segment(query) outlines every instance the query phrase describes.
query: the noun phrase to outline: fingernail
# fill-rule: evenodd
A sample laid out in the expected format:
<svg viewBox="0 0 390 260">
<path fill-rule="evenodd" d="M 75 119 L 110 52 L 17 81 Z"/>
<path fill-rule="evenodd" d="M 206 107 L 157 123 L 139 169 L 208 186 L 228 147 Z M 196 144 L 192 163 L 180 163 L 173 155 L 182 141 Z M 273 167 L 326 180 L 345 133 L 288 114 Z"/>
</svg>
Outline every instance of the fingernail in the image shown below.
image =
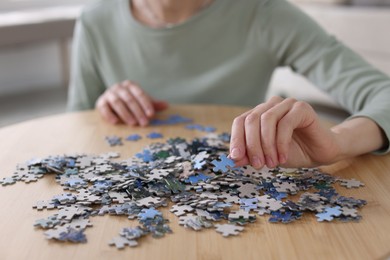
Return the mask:
<svg viewBox="0 0 390 260">
<path fill-rule="evenodd" d="M 153 115 L 153 111 L 149 109 L 148 110 L 147 108 L 146 113 L 148 116 L 152 116 Z"/>
<path fill-rule="evenodd" d="M 271 157 L 270 156 L 266 156 L 266 163 L 269 168 L 271 168 L 275 167 L 274 163 Z"/>
<path fill-rule="evenodd" d="M 240 158 L 241 153 L 239 148 L 233 148 L 232 152 L 231 150 L 231 155 L 232 159 L 235 159 Z"/>
<path fill-rule="evenodd" d="M 253 156 L 252 159 L 252 166 L 256 168 L 260 168 L 262 165 L 261 161 L 260 160 L 257 156 Z"/>
</svg>

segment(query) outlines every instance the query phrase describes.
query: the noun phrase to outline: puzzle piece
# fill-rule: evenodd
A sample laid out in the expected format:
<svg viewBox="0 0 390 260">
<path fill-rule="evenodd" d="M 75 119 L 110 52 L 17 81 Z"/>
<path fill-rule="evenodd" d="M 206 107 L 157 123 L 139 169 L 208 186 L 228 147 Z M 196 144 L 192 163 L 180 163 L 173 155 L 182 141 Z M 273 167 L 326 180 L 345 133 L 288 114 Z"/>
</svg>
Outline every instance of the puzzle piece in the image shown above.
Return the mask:
<svg viewBox="0 0 390 260">
<path fill-rule="evenodd" d="M 52 228 L 56 226 L 56 225 L 60 223 L 56 216 L 49 216 L 48 218 L 44 219 L 39 219 L 35 221 L 34 225 L 35 227 L 39 227 L 45 229 Z"/>
<path fill-rule="evenodd" d="M 274 223 L 280 222 L 283 223 L 289 223 L 301 217 L 301 213 L 289 211 L 282 212 L 280 211 L 274 211 L 270 214 L 273 215 L 269 218 L 269 222 Z"/>
<path fill-rule="evenodd" d="M 154 132 L 149 133 L 147 136 L 149 139 L 154 139 L 163 138 L 163 135 L 160 133 Z"/>
<path fill-rule="evenodd" d="M 182 163 L 183 168 L 183 172 L 180 174 L 180 178 L 183 178 L 184 179 L 189 177 L 194 174 L 194 172 L 192 168 L 191 162 L 187 161 L 186 161 Z"/>
<path fill-rule="evenodd" d="M 141 159 L 146 163 L 153 161 L 154 159 L 150 151 L 149 150 L 145 150 L 141 153 L 137 153 L 136 156 L 137 157 Z"/>
<path fill-rule="evenodd" d="M 139 206 L 149 207 L 153 206 L 155 207 L 164 203 L 164 200 L 161 198 L 157 197 L 153 197 L 149 196 L 151 197 L 147 197 L 139 200 L 135 203 Z"/>
<path fill-rule="evenodd" d="M 151 180 L 161 180 L 166 177 L 171 173 L 171 170 L 167 169 L 153 169 L 148 176 L 148 179 Z"/>
<path fill-rule="evenodd" d="M 232 220 L 242 218 L 246 220 L 249 220 L 250 218 L 254 218 L 256 217 L 252 214 L 251 214 L 247 211 L 240 209 L 240 210 L 233 212 L 228 215 L 229 220 Z"/>
<path fill-rule="evenodd" d="M 341 182 L 340 185 L 350 189 L 351 188 L 358 188 L 364 186 L 364 183 L 361 182 L 355 179 L 345 180 L 347 179 L 340 179 L 339 181 Z"/>
<path fill-rule="evenodd" d="M 106 138 L 105 138 L 107 142 L 111 147 L 114 146 L 119 146 L 123 145 L 122 140 L 120 137 L 116 136 L 106 136 Z"/>
<path fill-rule="evenodd" d="M 196 184 L 200 182 L 205 182 L 210 179 L 210 177 L 205 175 L 201 173 L 198 173 L 200 174 L 189 176 L 187 179 L 183 180 L 187 183 L 191 183 L 191 185 L 192 185 Z"/>
<path fill-rule="evenodd" d="M 87 241 L 86 237 L 83 231 L 84 230 L 79 230 L 71 228 L 68 227 L 67 231 L 65 232 L 60 233 L 58 240 L 65 241 L 67 241 L 77 243 L 86 243 Z"/>
<path fill-rule="evenodd" d="M 126 139 L 128 141 L 132 141 L 136 142 L 134 141 L 138 141 L 143 138 L 139 135 L 137 134 L 131 134 L 133 135 L 129 135 Z"/>
<path fill-rule="evenodd" d="M 156 217 L 157 216 L 162 216 L 162 213 L 154 208 L 152 207 L 153 208 L 144 209 L 138 214 L 138 218 L 141 220 L 152 219 Z"/>
<path fill-rule="evenodd" d="M 47 201 L 39 200 L 41 201 L 37 201 L 33 206 L 33 208 L 36 208 L 37 210 L 41 210 L 45 208 L 48 209 L 53 209 L 57 206 L 51 201 Z"/>
<path fill-rule="evenodd" d="M 251 183 L 247 183 L 242 185 L 236 190 L 239 192 L 239 197 L 242 198 L 249 198 L 253 197 L 258 194 L 257 185 Z"/>
<path fill-rule="evenodd" d="M 276 190 L 276 191 L 280 192 L 284 192 L 292 194 L 296 194 L 297 192 L 297 185 L 295 183 L 291 182 L 277 182 L 273 184 L 275 185 L 274 186 Z"/>
<path fill-rule="evenodd" d="M 124 237 L 129 240 L 134 240 L 146 235 L 147 233 L 147 231 L 138 226 L 134 228 L 123 228 L 121 232 L 120 233 L 121 236 Z"/>
<path fill-rule="evenodd" d="M 150 125 L 154 126 L 157 125 L 171 125 L 183 123 L 188 123 L 192 122 L 192 119 L 186 118 L 179 115 L 171 115 L 166 119 L 152 119 L 150 123 Z"/>
<path fill-rule="evenodd" d="M 223 154 L 219 156 L 219 160 L 213 160 L 211 163 L 215 166 L 213 169 L 214 172 L 220 172 L 225 173 L 228 171 L 228 167 L 234 167 L 235 165 L 234 161 L 226 156 L 226 155 Z"/>
<path fill-rule="evenodd" d="M 258 205 L 257 206 L 258 200 L 257 198 L 252 198 L 244 199 L 246 198 L 241 198 L 240 201 L 240 208 L 248 212 L 253 209 L 256 209 Z"/>
<path fill-rule="evenodd" d="M 6 177 L 4 177 L 4 178 L 0 180 L 0 182 L 3 186 L 10 185 L 14 184 L 16 181 L 14 178 Z"/>
<path fill-rule="evenodd" d="M 186 213 L 193 212 L 194 210 L 194 208 L 188 205 L 173 205 L 170 210 L 170 212 L 174 213 L 175 215 L 179 217 L 186 214 Z"/>
<path fill-rule="evenodd" d="M 244 227 L 228 224 L 216 224 L 215 226 L 217 232 L 222 234 L 225 238 L 226 237 L 234 235 L 237 235 L 244 230 Z"/>
<path fill-rule="evenodd" d="M 190 228 L 196 231 L 197 231 L 201 230 L 205 228 L 209 228 L 213 226 L 214 225 L 203 217 L 192 214 L 187 214 L 187 215 L 179 217 L 179 223 L 180 225 L 184 225 L 186 228 Z"/>
<path fill-rule="evenodd" d="M 134 247 L 138 245 L 138 242 L 134 240 L 130 240 L 124 237 L 120 236 L 116 237 L 115 237 L 108 243 L 110 246 L 114 246 L 119 249 L 123 249 L 127 246 L 132 247 Z"/>
<path fill-rule="evenodd" d="M 340 205 L 335 207 L 326 207 L 324 212 L 316 214 L 317 219 L 319 222 L 326 221 L 331 221 L 336 217 L 340 216 L 342 213 Z"/>
<path fill-rule="evenodd" d="M 262 169 L 258 170 L 249 165 L 248 165 L 241 168 L 242 172 L 243 175 L 247 177 L 251 177 L 255 178 L 262 179 L 272 180 L 274 177 L 273 173 L 270 171 L 272 170 L 265 166 Z"/>
</svg>

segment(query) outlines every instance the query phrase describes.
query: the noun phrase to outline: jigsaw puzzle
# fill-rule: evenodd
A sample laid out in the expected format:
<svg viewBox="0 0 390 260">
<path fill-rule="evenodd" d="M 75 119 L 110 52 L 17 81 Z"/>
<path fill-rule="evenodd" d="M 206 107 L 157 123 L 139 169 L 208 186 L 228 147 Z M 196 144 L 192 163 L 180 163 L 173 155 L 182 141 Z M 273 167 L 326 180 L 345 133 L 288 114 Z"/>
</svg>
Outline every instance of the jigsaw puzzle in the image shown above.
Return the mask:
<svg viewBox="0 0 390 260">
<path fill-rule="evenodd" d="M 159 208 L 170 206 L 170 211 L 178 217 L 179 224 L 191 230 L 213 229 L 225 237 L 237 235 L 257 219 L 256 215 L 261 216 L 269 215 L 269 223 L 288 223 L 299 220 L 303 214 L 315 215 L 319 222 L 336 220 L 345 221 L 358 221 L 362 219 L 357 210 L 367 203 L 363 200 L 340 196 L 333 187 L 335 181 L 348 188 L 358 188 L 364 184 L 356 180 L 344 180 L 323 172 L 318 169 L 303 169 L 265 168 L 257 170 L 250 166 L 235 168 L 234 162 L 227 157 L 229 139 L 229 133 L 218 134 L 212 133 L 204 137 L 187 140 L 180 138 L 170 138 L 166 142 L 153 143 L 131 158 L 119 159 L 118 153 L 109 153 L 98 155 L 75 154 L 34 159 L 17 166 L 13 175 L 0 180 L 2 186 L 8 186 L 18 182 L 29 182 L 37 180 L 48 174 L 55 174 L 57 182 L 65 189 L 63 193 L 43 201 L 37 201 L 32 207 L 37 210 L 50 210 L 54 214 L 44 219 L 38 219 L 33 225 L 38 229 L 43 229 L 47 239 L 77 243 L 87 242 L 84 230 L 92 226 L 91 218 L 105 215 L 124 216 L 131 220 L 137 220 L 139 225 L 135 227 L 125 227 L 108 244 L 119 249 L 138 246 L 140 237 L 150 235 L 155 238 L 162 237 L 172 232 L 165 217 Z M 152 125 L 187 123 L 192 121 L 176 115 L 164 120 L 153 120 Z M 106 140 L 113 146 L 122 144 L 120 137 L 111 136 Z M 141 136 L 134 134 L 125 139 L 136 142 Z M 157 133 L 151 133 L 148 138 L 163 138 Z M 290 194 L 298 197 L 295 202 L 289 199 Z"/>
</svg>

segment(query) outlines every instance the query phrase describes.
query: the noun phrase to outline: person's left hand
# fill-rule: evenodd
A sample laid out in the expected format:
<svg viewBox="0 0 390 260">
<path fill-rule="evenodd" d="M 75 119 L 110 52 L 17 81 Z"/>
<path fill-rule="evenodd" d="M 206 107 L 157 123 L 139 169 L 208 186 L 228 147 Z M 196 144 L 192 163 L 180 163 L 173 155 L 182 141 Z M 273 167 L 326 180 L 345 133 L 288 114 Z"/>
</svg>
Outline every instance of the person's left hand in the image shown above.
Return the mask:
<svg viewBox="0 0 390 260">
<path fill-rule="evenodd" d="M 234 119 L 232 126 L 231 140 L 230 145 L 230 158 L 234 160 L 237 166 L 241 166 L 249 164 L 256 168 L 260 168 L 266 165 L 271 168 L 280 165 L 287 167 L 308 167 L 331 163 L 339 159 L 341 151 L 341 142 L 338 141 L 337 135 L 327 128 L 321 125 L 319 120 L 313 108 L 307 103 L 295 100 L 291 98 L 285 99 L 278 97 L 273 97 L 268 101 L 259 105 Z"/>
</svg>

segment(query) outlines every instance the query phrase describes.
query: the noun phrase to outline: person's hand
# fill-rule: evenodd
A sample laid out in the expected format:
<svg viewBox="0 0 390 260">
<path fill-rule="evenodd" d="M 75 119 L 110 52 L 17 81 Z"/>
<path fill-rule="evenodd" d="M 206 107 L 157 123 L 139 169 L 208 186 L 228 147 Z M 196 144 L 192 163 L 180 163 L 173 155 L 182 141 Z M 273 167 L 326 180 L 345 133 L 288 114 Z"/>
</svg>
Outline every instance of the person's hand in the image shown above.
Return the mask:
<svg viewBox="0 0 390 260">
<path fill-rule="evenodd" d="M 156 112 L 166 109 L 168 106 L 167 102 L 155 100 L 146 93 L 136 84 L 130 81 L 125 81 L 114 85 L 107 89 L 98 99 L 95 104 L 96 108 L 102 117 L 107 121 L 113 124 L 124 123 L 133 126 L 137 125 L 146 126 L 151 118 L 155 115 Z"/>
<path fill-rule="evenodd" d="M 234 160 L 237 166 L 241 166 L 249 164 L 256 168 L 260 168 L 266 165 L 271 168 L 280 165 L 287 167 L 307 167 L 330 163 L 338 160 L 341 155 L 341 143 L 336 133 L 321 125 L 315 112 L 309 104 L 291 98 L 285 99 L 278 97 L 273 97 L 268 102 L 260 104 L 251 110 L 239 116 L 233 120 L 230 147 L 230 158 Z"/>
</svg>

